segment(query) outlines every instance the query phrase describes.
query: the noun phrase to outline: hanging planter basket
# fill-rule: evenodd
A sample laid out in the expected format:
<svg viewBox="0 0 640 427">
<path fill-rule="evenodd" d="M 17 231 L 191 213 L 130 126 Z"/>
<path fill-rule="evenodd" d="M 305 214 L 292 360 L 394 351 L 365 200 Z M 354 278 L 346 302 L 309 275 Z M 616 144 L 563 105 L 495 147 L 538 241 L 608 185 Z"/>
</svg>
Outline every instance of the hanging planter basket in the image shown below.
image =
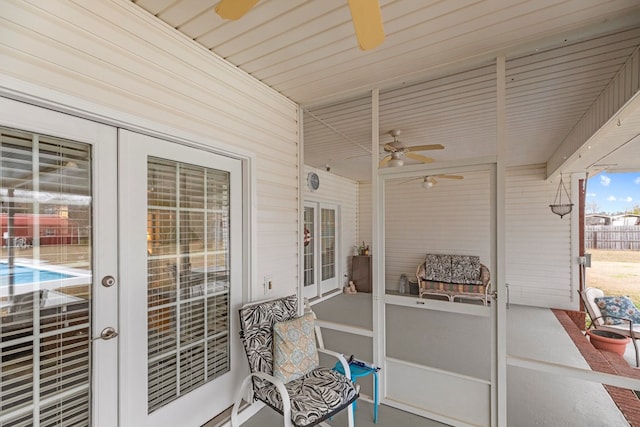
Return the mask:
<svg viewBox="0 0 640 427">
<path fill-rule="evenodd" d="M 568 192 L 564 184 L 563 179 L 561 174 L 561 176 L 559 184 L 554 201 L 554 203 L 549 205 L 553 213 L 560 216 L 561 218 L 572 211 L 573 204 L 570 199 Z M 563 191 L 565 196 L 567 202 L 563 202 Z"/>
</svg>

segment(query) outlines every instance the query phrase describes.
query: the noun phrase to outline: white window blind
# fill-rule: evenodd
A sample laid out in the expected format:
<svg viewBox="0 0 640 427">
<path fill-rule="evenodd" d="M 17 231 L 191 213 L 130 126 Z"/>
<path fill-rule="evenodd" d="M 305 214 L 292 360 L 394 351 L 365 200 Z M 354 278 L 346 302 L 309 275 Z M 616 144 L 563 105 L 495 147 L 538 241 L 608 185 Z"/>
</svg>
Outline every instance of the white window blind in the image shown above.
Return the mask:
<svg viewBox="0 0 640 427">
<path fill-rule="evenodd" d="M 336 276 L 335 254 L 336 246 L 336 211 L 332 209 L 321 208 L 321 245 L 322 255 L 321 264 L 322 280 L 327 280 Z"/>
<path fill-rule="evenodd" d="M 304 246 L 304 286 L 309 286 L 315 284 L 315 271 L 314 267 L 315 263 L 315 209 L 312 207 L 304 207 L 304 221 L 305 233 L 307 230 L 310 234 L 310 242 Z"/>
<path fill-rule="evenodd" d="M 0 223 L 2 243 L 0 247 L 0 426 L 88 426 L 91 418 L 91 350 L 90 341 L 92 264 L 91 259 L 91 154 L 89 145 L 35 134 L 0 128 Z"/>
<path fill-rule="evenodd" d="M 230 370 L 229 323 L 229 196 L 229 176 L 227 172 L 151 157 L 148 161 L 148 210 L 147 214 L 148 276 L 148 413 L 152 412 L 207 382 Z"/>
</svg>

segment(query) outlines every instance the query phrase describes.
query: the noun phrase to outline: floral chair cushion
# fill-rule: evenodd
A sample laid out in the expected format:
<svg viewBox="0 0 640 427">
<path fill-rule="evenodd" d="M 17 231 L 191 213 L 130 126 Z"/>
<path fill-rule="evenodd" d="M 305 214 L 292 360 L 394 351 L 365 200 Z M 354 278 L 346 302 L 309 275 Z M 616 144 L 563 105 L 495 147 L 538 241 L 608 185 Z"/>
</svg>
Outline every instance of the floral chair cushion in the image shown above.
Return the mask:
<svg viewBox="0 0 640 427">
<path fill-rule="evenodd" d="M 284 384 L 290 396 L 292 421 L 296 427 L 311 427 L 331 417 L 348 406 L 358 398 L 358 390 L 353 382 L 348 378 L 334 370 L 322 367 L 318 367 L 299 378 Z M 273 376 L 273 330 L 276 323 L 295 319 L 297 314 L 297 297 L 293 295 L 288 297 L 247 306 L 240 309 L 241 336 L 249 362 L 251 372 L 262 372 Z M 261 379 L 253 378 L 254 397 L 282 414 L 282 398 L 271 382 Z"/>
<path fill-rule="evenodd" d="M 640 324 L 640 311 L 628 297 L 624 296 L 607 297 L 598 297 L 594 299 L 595 302 L 599 308 L 605 325 L 628 324 L 628 323 L 621 319 L 629 319 L 635 324 Z"/>
<path fill-rule="evenodd" d="M 304 427 L 315 425 L 333 416 L 357 399 L 358 393 L 353 383 L 343 375 L 329 368 L 319 367 L 300 378 L 286 383 L 285 387 L 291 396 L 291 418 L 295 426 Z M 256 397 L 263 402 L 282 414 L 282 399 L 275 386 L 269 385 L 256 391 Z"/>
<path fill-rule="evenodd" d="M 290 381 L 301 377 L 312 370 L 318 367 L 319 361 L 315 338 L 314 321 L 314 313 L 309 313 L 292 320 L 276 323 L 274 326 L 274 342 L 273 346 L 274 352 L 274 376 L 286 383 Z"/>
<path fill-rule="evenodd" d="M 241 335 L 251 372 L 262 372 L 273 376 L 273 326 L 278 322 L 290 320 L 297 316 L 297 295 L 291 296 L 244 307 L 240 309 L 240 317 Z M 254 382 L 254 390 L 270 383 L 255 377 Z"/>
</svg>

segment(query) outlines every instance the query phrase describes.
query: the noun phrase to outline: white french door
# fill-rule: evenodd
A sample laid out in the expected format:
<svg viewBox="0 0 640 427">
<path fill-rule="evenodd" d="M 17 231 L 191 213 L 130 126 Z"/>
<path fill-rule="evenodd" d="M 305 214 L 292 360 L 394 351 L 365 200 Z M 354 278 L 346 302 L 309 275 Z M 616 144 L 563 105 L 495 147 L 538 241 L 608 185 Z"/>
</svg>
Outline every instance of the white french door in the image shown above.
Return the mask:
<svg viewBox="0 0 640 427">
<path fill-rule="evenodd" d="M 132 133 L 16 101 L 0 97 L 0 427 L 39 426 L 153 426 L 200 425 L 230 406 L 245 363 L 237 335 L 237 310 L 243 299 L 243 227 L 242 164 L 234 159 Z"/>
<path fill-rule="evenodd" d="M 150 137 L 121 130 L 119 134 L 120 196 L 120 218 L 128 218 L 120 227 L 121 273 L 127 286 L 122 289 L 121 320 L 126 327 L 121 333 L 120 402 L 121 425 L 142 426 L 198 426 L 231 405 L 236 386 L 241 380 L 244 357 L 237 338 L 238 322 L 236 311 L 242 303 L 242 187 L 241 161 Z"/>
<path fill-rule="evenodd" d="M 114 332 L 118 329 L 117 306 L 118 289 L 116 240 L 113 231 L 117 229 L 116 170 L 117 141 L 115 128 L 0 97 L 0 222 L 2 229 L 2 244 L 0 248 L 0 354 L 0 426 L 117 426 L 117 380 L 118 340 Z M 99 338 L 105 328 L 104 340 Z"/>
<path fill-rule="evenodd" d="M 337 288 L 341 285 L 338 279 L 339 274 L 340 244 L 340 234 L 339 207 L 333 204 L 304 201 L 304 233 L 309 235 L 304 241 L 303 256 L 304 263 L 303 274 L 303 295 L 308 298 L 319 296 Z"/>
</svg>

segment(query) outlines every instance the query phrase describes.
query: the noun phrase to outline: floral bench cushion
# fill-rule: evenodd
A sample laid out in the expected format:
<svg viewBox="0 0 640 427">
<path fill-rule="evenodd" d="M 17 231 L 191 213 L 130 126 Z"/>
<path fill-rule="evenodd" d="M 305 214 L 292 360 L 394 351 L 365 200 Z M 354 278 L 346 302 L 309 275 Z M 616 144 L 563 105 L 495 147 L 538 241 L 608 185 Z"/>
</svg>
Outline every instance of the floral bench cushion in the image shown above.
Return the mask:
<svg viewBox="0 0 640 427">
<path fill-rule="evenodd" d="M 452 270 L 451 255 L 427 254 L 424 265 L 424 280 L 439 282 L 451 282 L 452 274 Z"/>
<path fill-rule="evenodd" d="M 475 293 L 484 294 L 489 286 L 490 275 L 488 269 L 485 265 L 481 264 L 478 256 L 427 254 L 424 262 L 418 266 L 417 276 L 420 281 L 420 288 L 424 291 L 426 290 L 440 292 L 447 294 L 464 294 Z"/>
<path fill-rule="evenodd" d="M 452 268 L 451 266 L 452 273 L 450 281 L 454 283 L 477 285 L 483 285 L 482 281 L 480 278 L 480 260 L 478 256 L 474 256 L 452 255 L 451 258 Z"/>
</svg>

